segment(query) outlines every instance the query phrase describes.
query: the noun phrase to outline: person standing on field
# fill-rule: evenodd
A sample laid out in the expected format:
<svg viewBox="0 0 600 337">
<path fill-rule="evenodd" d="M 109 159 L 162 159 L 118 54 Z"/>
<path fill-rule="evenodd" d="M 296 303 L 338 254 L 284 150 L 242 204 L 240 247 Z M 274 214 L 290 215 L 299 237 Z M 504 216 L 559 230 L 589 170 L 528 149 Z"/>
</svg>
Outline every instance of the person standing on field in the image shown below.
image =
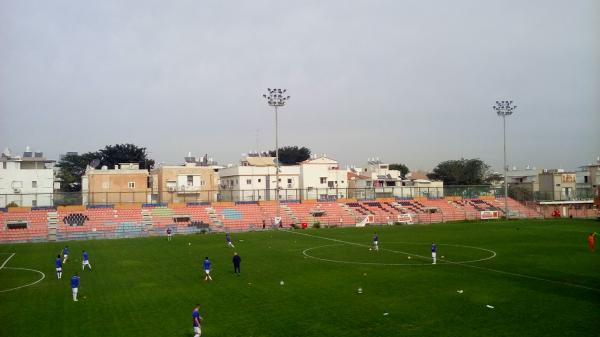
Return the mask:
<svg viewBox="0 0 600 337">
<path fill-rule="evenodd" d="M 235 248 L 233 244 L 231 239 L 231 235 L 228 233 L 226 233 L 226 240 L 228 247 Z"/>
<path fill-rule="evenodd" d="M 77 297 L 78 293 L 79 281 L 80 279 L 76 272 L 72 277 L 71 280 L 71 285 L 72 291 L 73 301 L 78 301 Z"/>
<path fill-rule="evenodd" d="M 193 323 L 194 337 L 200 337 L 201 333 L 201 326 L 202 318 L 199 313 L 199 309 L 200 305 L 198 304 L 197 303 L 193 310 L 192 315 L 193 319 Z"/>
<path fill-rule="evenodd" d="M 379 243 L 378 237 L 377 233 L 375 233 L 373 239 L 373 249 L 376 251 L 378 251 L 379 247 L 378 243 Z"/>
<path fill-rule="evenodd" d="M 65 246 L 63 249 L 63 264 L 67 262 L 69 250 L 68 246 Z"/>
<path fill-rule="evenodd" d="M 234 273 L 235 273 L 239 276 L 240 276 L 240 272 L 241 258 L 237 253 L 238 252 L 234 252 L 233 261 L 234 269 Z"/>
<path fill-rule="evenodd" d="M 592 253 L 595 249 L 595 236 L 598 234 L 595 232 L 591 233 L 590 234 L 588 237 L 588 243 L 589 249 Z"/>
<path fill-rule="evenodd" d="M 62 278 L 62 264 L 63 264 L 61 259 L 60 254 L 58 254 L 55 263 L 57 275 L 57 278 L 60 279 Z"/>
<path fill-rule="evenodd" d="M 168 227 L 166 232 L 167 234 L 168 241 L 171 241 L 172 237 L 172 229 L 169 227 Z"/>
<path fill-rule="evenodd" d="M 89 262 L 89 255 L 87 251 L 83 250 L 82 255 L 83 259 L 82 266 L 82 271 L 84 270 L 85 266 L 88 266 L 90 270 L 92 269 L 91 264 Z"/>
<path fill-rule="evenodd" d="M 205 257 L 203 264 L 205 272 L 205 281 L 212 281 L 212 278 L 210 274 L 211 264 L 211 262 L 208 257 Z"/>
<path fill-rule="evenodd" d="M 431 263 L 435 265 L 436 263 L 437 248 L 435 243 L 432 243 L 431 248 L 431 253 L 433 262 Z"/>
</svg>

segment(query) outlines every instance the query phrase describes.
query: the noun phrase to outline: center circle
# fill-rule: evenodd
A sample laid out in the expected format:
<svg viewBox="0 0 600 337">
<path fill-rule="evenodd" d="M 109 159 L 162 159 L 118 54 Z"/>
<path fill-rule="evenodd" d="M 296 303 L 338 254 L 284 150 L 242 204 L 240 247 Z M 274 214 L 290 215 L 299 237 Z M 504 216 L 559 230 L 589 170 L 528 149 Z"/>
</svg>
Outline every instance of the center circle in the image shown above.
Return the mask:
<svg viewBox="0 0 600 337">
<path fill-rule="evenodd" d="M 390 249 L 385 246 L 379 248 L 379 252 L 371 252 L 368 254 L 379 254 L 382 252 L 404 255 L 411 259 L 413 256 L 415 261 L 428 261 L 426 262 L 405 262 L 401 263 L 381 262 L 371 262 L 355 261 L 343 259 L 320 257 L 313 254 L 316 250 L 333 247 L 346 246 L 363 249 L 370 248 L 368 245 L 352 243 L 340 243 L 338 244 L 332 244 L 313 247 L 303 250 L 303 255 L 307 258 L 328 262 L 347 264 L 366 265 L 397 266 L 419 266 L 432 265 L 430 256 L 399 250 Z M 489 249 L 479 247 L 454 244 L 449 244 L 437 243 L 438 249 L 438 264 L 468 264 L 492 259 L 496 256 L 496 252 Z M 460 252 L 469 251 L 467 250 L 485 252 L 487 255 L 479 258 L 464 258 L 455 260 L 453 259 L 444 259 L 440 252 L 450 248 L 456 252 L 456 248 Z M 426 246 L 425 250 L 429 248 L 430 243 L 418 242 L 386 242 L 386 244 L 394 244 Z"/>
</svg>

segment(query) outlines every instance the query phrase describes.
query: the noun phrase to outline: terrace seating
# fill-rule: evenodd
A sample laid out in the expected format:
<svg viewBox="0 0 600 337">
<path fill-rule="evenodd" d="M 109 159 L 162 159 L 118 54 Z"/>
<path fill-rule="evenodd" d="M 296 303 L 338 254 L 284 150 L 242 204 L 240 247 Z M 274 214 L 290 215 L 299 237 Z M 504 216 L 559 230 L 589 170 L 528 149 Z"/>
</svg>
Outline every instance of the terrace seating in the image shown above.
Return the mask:
<svg viewBox="0 0 600 337">
<path fill-rule="evenodd" d="M 110 205 L 83 207 L 29 209 L 0 209 L 0 242 L 20 242 L 43 241 L 48 239 L 48 212 L 56 212 L 58 220 L 57 233 L 57 240 L 142 236 L 150 234 L 148 224 L 153 225 L 154 233 L 162 234 L 168 226 L 178 233 L 191 233 L 203 230 L 240 231 L 262 228 L 263 222 L 270 227 L 277 212 L 277 204 L 266 202 L 264 203 L 216 203 L 212 205 L 205 203 L 146 205 L 141 208 L 115 208 Z M 319 222 L 324 225 L 353 226 L 367 216 L 373 217 L 375 223 L 395 222 L 401 214 L 410 214 L 415 223 L 424 223 L 479 219 L 482 211 L 497 210 L 504 212 L 504 198 L 488 199 L 478 198 L 454 200 L 421 198 L 417 200 L 398 200 L 394 202 L 369 200 L 342 204 L 335 202 L 283 202 L 279 211 L 284 228 L 294 224 Z M 519 217 L 543 217 L 542 212 L 549 210 L 541 208 L 537 211 L 508 198 L 509 209 Z M 578 211 L 574 208 L 568 215 L 580 216 L 593 215 L 595 211 L 584 209 Z"/>
</svg>

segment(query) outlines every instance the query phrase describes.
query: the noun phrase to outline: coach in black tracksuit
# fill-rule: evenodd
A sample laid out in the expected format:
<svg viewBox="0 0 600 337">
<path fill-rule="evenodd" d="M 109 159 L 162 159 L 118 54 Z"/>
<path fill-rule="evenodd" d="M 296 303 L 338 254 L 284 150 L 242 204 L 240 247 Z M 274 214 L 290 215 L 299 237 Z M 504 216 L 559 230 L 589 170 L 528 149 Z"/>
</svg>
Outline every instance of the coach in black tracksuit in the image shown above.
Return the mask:
<svg viewBox="0 0 600 337">
<path fill-rule="evenodd" d="M 240 275 L 240 271 L 241 257 L 236 253 L 238 252 L 234 252 L 233 261 L 234 268 L 234 272 L 239 276 Z"/>
</svg>

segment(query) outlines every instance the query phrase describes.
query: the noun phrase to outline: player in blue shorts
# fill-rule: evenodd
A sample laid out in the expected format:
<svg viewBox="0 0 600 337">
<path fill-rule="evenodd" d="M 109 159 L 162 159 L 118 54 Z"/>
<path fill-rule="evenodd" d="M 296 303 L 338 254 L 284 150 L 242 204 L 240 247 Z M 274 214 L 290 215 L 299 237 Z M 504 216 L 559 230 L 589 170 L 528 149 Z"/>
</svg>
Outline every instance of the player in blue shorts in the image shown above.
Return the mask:
<svg viewBox="0 0 600 337">
<path fill-rule="evenodd" d="M 69 249 L 68 246 L 65 246 L 63 249 L 63 263 L 67 263 L 66 262 L 68 258 Z"/>
<path fill-rule="evenodd" d="M 171 241 L 172 237 L 172 229 L 169 227 L 166 232 L 167 233 L 168 241 Z"/>
<path fill-rule="evenodd" d="M 62 263 L 63 265 L 60 254 L 56 257 L 55 263 L 57 275 L 57 279 L 61 279 L 62 277 Z"/>
<path fill-rule="evenodd" d="M 203 264 L 205 272 L 205 281 L 212 281 L 212 277 L 210 275 L 211 262 L 208 257 L 205 257 Z"/>
<path fill-rule="evenodd" d="M 226 233 L 226 240 L 228 247 L 230 247 L 235 248 L 231 240 L 231 237 L 229 233 Z"/>
<path fill-rule="evenodd" d="M 432 264 L 436 264 L 436 258 L 437 252 L 437 248 L 435 243 L 432 243 L 431 248 L 432 260 L 433 260 Z"/>
<path fill-rule="evenodd" d="M 72 277 L 71 280 L 71 284 L 73 299 L 73 301 L 78 301 L 77 297 L 79 284 L 79 281 L 80 279 L 76 272 Z"/>
<path fill-rule="evenodd" d="M 90 270 L 92 269 L 91 264 L 89 262 L 89 255 L 87 251 L 83 250 L 82 255 L 83 255 L 82 270 L 83 271 L 86 265 L 88 266 Z"/>
<path fill-rule="evenodd" d="M 376 251 L 378 251 L 379 247 L 378 244 L 379 242 L 377 233 L 375 233 L 373 239 L 373 249 Z"/>
<path fill-rule="evenodd" d="M 199 309 L 200 305 L 198 304 L 197 303 L 193 310 L 192 315 L 193 319 L 193 323 L 194 337 L 200 337 L 201 333 L 201 326 L 202 318 L 199 313 Z"/>
</svg>

